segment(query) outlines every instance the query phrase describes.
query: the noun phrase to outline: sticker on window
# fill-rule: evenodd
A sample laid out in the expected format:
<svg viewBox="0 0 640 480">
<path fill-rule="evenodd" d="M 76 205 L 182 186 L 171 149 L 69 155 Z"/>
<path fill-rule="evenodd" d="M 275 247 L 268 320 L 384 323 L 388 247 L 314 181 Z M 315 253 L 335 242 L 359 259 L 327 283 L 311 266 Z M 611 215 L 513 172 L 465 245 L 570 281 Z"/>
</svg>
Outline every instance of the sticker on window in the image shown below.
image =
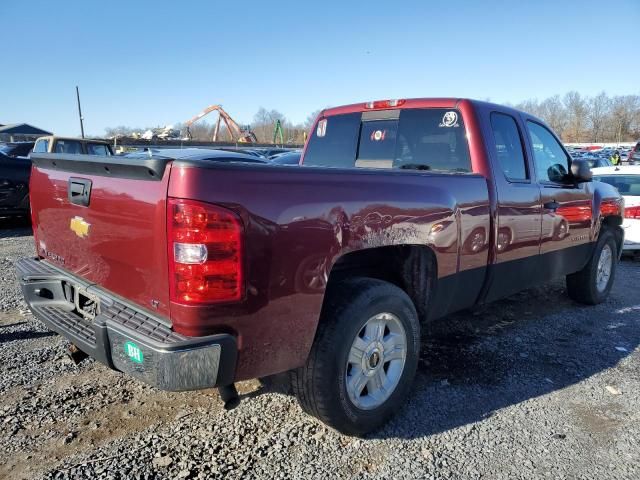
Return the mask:
<svg viewBox="0 0 640 480">
<path fill-rule="evenodd" d="M 326 133 L 327 119 L 323 119 L 318 122 L 317 129 L 317 137 L 324 137 Z"/>
<path fill-rule="evenodd" d="M 444 115 L 440 124 L 439 123 L 439 127 L 445 127 L 449 128 L 453 127 L 454 128 L 459 127 L 458 118 L 458 114 L 454 111 L 449 111 L 444 114 Z"/>
<path fill-rule="evenodd" d="M 385 138 L 386 134 L 386 130 L 376 130 L 371 133 L 370 138 L 373 141 L 383 141 Z"/>
</svg>

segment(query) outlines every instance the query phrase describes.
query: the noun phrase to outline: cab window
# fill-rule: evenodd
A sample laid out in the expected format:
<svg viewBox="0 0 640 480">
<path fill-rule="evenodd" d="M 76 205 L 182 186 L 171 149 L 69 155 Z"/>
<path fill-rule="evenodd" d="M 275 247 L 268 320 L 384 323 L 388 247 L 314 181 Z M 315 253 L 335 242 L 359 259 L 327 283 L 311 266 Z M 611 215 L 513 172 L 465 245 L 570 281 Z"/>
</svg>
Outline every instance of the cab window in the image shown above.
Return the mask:
<svg viewBox="0 0 640 480">
<path fill-rule="evenodd" d="M 569 158 L 560 144 L 549 130 L 540 124 L 531 121 L 527 121 L 527 127 L 530 135 L 536 170 L 536 179 L 541 182 L 562 183 L 566 182 L 567 177 L 569 173 Z"/>
<path fill-rule="evenodd" d="M 86 146 L 87 150 L 87 154 L 91 155 L 108 156 L 110 155 L 110 152 L 107 146 L 103 144 L 87 143 Z"/>
<path fill-rule="evenodd" d="M 467 138 L 462 117 L 457 110 L 437 108 L 411 109 L 364 112 L 331 116 L 320 120 L 309 140 L 303 162 L 307 166 L 320 166 L 350 168 L 374 168 L 422 170 L 453 172 L 471 172 L 471 164 Z"/>
<path fill-rule="evenodd" d="M 81 154 L 82 154 L 82 146 L 79 141 L 71 140 L 57 140 L 55 146 L 55 153 Z"/>
<path fill-rule="evenodd" d="M 491 123 L 494 139 L 495 154 L 504 173 L 506 178 L 511 181 L 523 181 L 529 178 L 519 130 L 514 118 L 505 114 L 495 112 L 491 114 Z"/>
<path fill-rule="evenodd" d="M 37 141 L 33 149 L 33 152 L 38 153 L 44 153 L 48 152 L 49 142 L 50 141 L 46 139 L 42 139 Z"/>
</svg>

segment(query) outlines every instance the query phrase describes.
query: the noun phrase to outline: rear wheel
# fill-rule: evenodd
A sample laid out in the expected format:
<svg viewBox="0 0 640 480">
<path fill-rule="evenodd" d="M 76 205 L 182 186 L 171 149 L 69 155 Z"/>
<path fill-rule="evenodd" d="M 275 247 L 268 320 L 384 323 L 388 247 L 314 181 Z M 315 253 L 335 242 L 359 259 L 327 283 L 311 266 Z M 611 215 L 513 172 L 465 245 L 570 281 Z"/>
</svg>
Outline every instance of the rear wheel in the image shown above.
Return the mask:
<svg viewBox="0 0 640 480">
<path fill-rule="evenodd" d="M 614 280 L 617 264 L 617 249 L 615 239 L 613 234 L 609 229 L 602 230 L 592 256 L 586 266 L 580 271 L 566 277 L 567 290 L 570 297 L 575 301 L 586 304 L 593 305 L 603 302 L 607 297 L 611 289 Z"/>
<path fill-rule="evenodd" d="M 383 425 L 400 407 L 410 388 L 418 364 L 420 331 L 417 313 L 411 300 L 404 291 L 389 283 L 374 279 L 360 278 L 342 282 L 327 291 L 327 300 L 312 349 L 306 364 L 292 373 L 292 386 L 303 409 L 339 431 L 352 435 L 361 435 L 376 429 Z"/>
</svg>

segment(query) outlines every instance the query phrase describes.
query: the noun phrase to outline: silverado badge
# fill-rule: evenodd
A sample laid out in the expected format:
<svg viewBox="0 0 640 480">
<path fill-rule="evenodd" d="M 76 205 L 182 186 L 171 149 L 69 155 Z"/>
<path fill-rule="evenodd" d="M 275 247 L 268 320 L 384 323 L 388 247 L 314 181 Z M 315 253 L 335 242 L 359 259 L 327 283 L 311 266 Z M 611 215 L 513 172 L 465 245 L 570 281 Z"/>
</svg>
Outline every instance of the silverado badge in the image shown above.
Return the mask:
<svg viewBox="0 0 640 480">
<path fill-rule="evenodd" d="M 90 224 L 85 221 L 82 217 L 76 216 L 71 219 L 70 224 L 70 228 L 78 237 L 83 238 L 87 237 L 89 233 Z"/>
</svg>

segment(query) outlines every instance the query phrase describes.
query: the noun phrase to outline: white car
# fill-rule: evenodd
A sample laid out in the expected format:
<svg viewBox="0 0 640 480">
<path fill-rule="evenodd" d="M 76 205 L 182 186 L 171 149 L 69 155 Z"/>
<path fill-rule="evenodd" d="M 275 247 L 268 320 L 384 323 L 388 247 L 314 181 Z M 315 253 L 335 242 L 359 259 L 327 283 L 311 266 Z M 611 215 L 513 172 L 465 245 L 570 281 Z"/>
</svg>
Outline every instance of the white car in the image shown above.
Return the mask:
<svg viewBox="0 0 640 480">
<path fill-rule="evenodd" d="M 625 235 L 623 248 L 623 252 L 630 253 L 640 253 L 640 166 L 621 166 L 617 167 L 612 167 L 592 168 L 593 181 L 601 181 L 612 185 L 617 188 L 620 193 L 623 197 L 625 202 L 625 212 L 623 226 Z"/>
</svg>

